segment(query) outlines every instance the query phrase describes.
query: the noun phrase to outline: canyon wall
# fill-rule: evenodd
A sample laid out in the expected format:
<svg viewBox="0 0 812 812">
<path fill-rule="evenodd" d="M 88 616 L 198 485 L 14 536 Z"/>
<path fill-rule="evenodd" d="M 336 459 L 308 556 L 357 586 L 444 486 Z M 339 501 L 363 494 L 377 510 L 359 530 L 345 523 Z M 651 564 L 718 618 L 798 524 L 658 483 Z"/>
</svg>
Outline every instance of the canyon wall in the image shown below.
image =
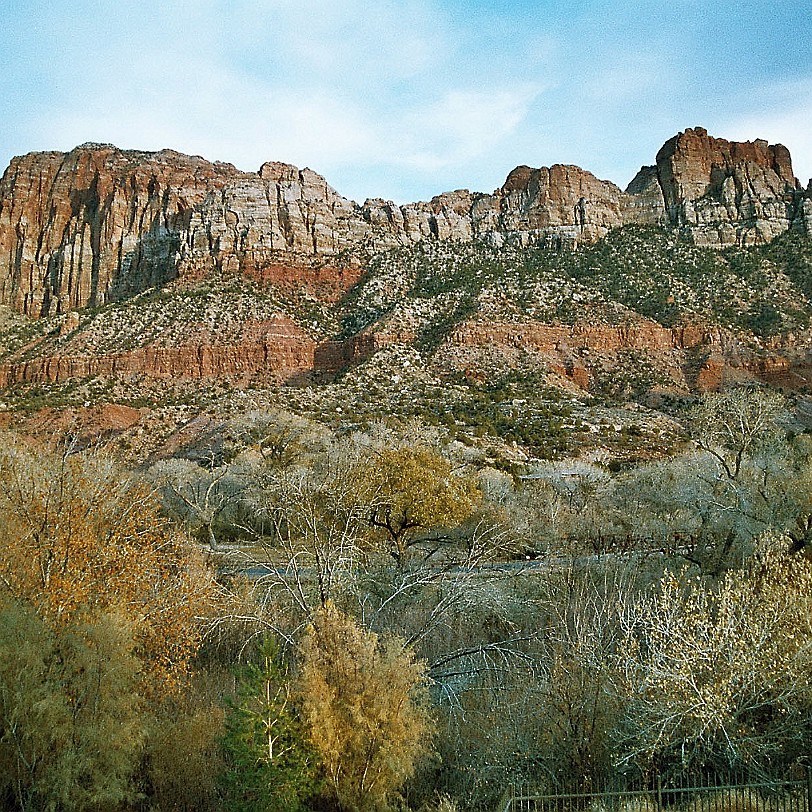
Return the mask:
<svg viewBox="0 0 812 812">
<path fill-rule="evenodd" d="M 120 299 L 179 277 L 199 278 L 211 274 L 240 274 L 273 279 L 286 267 L 297 277 L 299 270 L 329 267 L 330 290 L 319 294 L 335 299 L 358 278 L 360 264 L 368 253 L 428 239 L 457 240 L 487 239 L 495 243 L 574 245 L 599 239 L 611 229 L 629 223 L 668 223 L 690 229 L 699 243 L 711 245 L 763 242 L 790 228 L 812 232 L 812 187 L 805 191 L 793 177 L 789 151 L 762 141 L 739 143 L 715 139 L 698 127 L 671 138 L 658 153 L 656 166 L 643 167 L 625 191 L 576 166 L 516 167 L 491 195 L 460 190 L 436 196 L 431 201 L 402 205 L 374 198 L 358 204 L 340 195 L 318 173 L 279 162 L 265 163 L 256 174 L 167 150 L 153 153 L 121 150 L 109 145 L 85 144 L 67 153 L 34 153 L 13 159 L 0 182 L 0 302 L 31 316 L 54 314 Z"/>
<path fill-rule="evenodd" d="M 782 145 L 770 145 L 764 140 L 740 143 L 710 137 L 705 129 L 697 128 L 685 132 L 667 141 L 657 154 L 657 168 L 669 223 L 690 228 L 697 243 L 714 246 L 767 242 L 794 226 L 812 234 L 810 198 L 794 177 L 789 151 Z"/>
</svg>

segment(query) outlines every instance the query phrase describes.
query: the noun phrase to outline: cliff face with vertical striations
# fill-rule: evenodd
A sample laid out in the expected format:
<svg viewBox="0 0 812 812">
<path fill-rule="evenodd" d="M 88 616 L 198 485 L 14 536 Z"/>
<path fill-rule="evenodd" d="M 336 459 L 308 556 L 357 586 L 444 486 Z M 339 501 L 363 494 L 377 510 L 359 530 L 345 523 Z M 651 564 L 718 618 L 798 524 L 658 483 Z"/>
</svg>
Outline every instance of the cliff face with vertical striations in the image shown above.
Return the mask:
<svg viewBox="0 0 812 812">
<path fill-rule="evenodd" d="M 232 166 L 165 150 L 155 153 L 123 151 L 109 145 L 85 144 L 68 153 L 34 153 L 14 159 L 0 182 L 0 302 L 31 316 L 54 314 L 121 299 L 179 277 L 200 278 L 212 274 L 240 274 L 261 278 L 318 274 L 331 280 L 317 295 L 337 297 L 358 279 L 360 259 L 369 253 L 424 240 L 488 240 L 494 243 L 578 245 L 593 242 L 623 224 L 666 222 L 691 229 L 698 243 L 712 245 L 763 242 L 790 228 L 812 231 L 812 195 L 794 179 L 788 150 L 762 141 L 738 143 L 712 138 L 699 128 L 676 135 L 658 153 L 656 166 L 644 167 L 625 191 L 575 166 L 518 167 L 510 173 L 504 185 L 491 194 L 457 191 L 435 196 L 431 201 L 402 205 L 374 198 L 358 204 L 341 196 L 318 173 L 278 162 L 265 163 L 257 173 L 241 172 Z"/>
<path fill-rule="evenodd" d="M 690 227 L 698 244 L 715 245 L 764 243 L 793 227 L 804 228 L 808 233 L 812 224 L 807 196 L 793 174 L 790 153 L 782 144 L 773 146 L 762 140 L 741 143 L 714 138 L 701 128 L 687 130 L 667 141 L 657 154 L 657 169 L 668 219 L 672 224 Z"/>
<path fill-rule="evenodd" d="M 194 209 L 204 203 L 209 190 L 224 187 L 231 173 L 227 167 L 167 151 L 156 153 L 122 152 L 112 147 L 87 144 L 68 153 L 35 153 L 13 160 L 0 183 L 0 301 L 33 316 L 85 307 L 162 284 L 176 276 L 180 235 L 188 230 Z"/>
</svg>

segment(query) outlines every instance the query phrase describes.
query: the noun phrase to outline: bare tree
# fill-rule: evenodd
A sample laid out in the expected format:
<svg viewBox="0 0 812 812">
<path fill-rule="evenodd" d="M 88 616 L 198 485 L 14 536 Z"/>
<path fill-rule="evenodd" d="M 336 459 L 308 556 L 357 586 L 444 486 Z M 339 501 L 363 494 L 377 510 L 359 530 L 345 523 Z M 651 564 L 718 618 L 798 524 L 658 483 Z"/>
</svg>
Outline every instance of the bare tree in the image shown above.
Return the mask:
<svg viewBox="0 0 812 812">
<path fill-rule="evenodd" d="M 616 661 L 623 674 L 625 714 L 618 733 L 622 760 L 639 766 L 741 768 L 759 771 L 779 770 L 807 751 L 812 741 L 809 712 L 812 702 L 808 678 L 812 664 L 812 570 L 807 561 L 771 551 L 750 561 L 747 569 L 728 572 L 715 589 L 699 580 L 665 575 L 657 592 L 634 601 L 622 614 L 626 640 Z"/>
</svg>

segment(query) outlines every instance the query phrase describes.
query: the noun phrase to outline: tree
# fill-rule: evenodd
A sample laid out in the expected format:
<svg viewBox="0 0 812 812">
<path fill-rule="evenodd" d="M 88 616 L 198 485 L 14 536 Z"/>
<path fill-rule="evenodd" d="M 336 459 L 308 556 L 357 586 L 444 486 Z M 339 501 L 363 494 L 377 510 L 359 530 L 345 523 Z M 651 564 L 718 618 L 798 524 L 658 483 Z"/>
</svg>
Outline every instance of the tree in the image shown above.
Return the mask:
<svg viewBox="0 0 812 812">
<path fill-rule="evenodd" d="M 359 466 L 357 450 L 346 443 L 336 442 L 320 452 L 281 469 L 277 466 L 261 467 L 253 473 L 253 484 L 245 500 L 254 517 L 253 522 L 257 528 L 256 547 L 262 550 L 270 570 L 260 586 L 266 592 L 272 588 L 287 595 L 302 618 L 308 617 L 316 606 L 323 606 L 330 600 L 339 600 L 347 593 L 352 591 L 368 530 L 365 509 L 368 491 Z"/>
<path fill-rule="evenodd" d="M 329 603 L 317 612 L 300 648 L 301 666 L 299 685 L 303 710 L 312 742 L 319 754 L 333 794 L 343 811 L 362 812 L 386 809 L 388 800 L 414 772 L 418 761 L 429 753 L 432 729 L 424 665 L 396 637 L 381 638 L 360 628 L 352 619 Z"/>
<path fill-rule="evenodd" d="M 231 421 L 228 432 L 238 453 L 248 449 L 256 451 L 262 459 L 275 467 L 283 468 L 289 465 L 309 447 L 317 445 L 323 441 L 325 429 L 301 416 L 279 409 L 271 411 L 252 410 Z"/>
<path fill-rule="evenodd" d="M 480 495 L 474 482 L 462 476 L 455 476 L 452 464 L 438 453 L 427 447 L 416 446 L 380 450 L 370 464 L 367 472 L 371 502 L 369 509 L 369 524 L 381 531 L 388 544 L 390 555 L 401 566 L 408 549 L 416 543 L 419 534 L 434 529 L 451 528 L 468 518 L 479 500 Z"/>
<path fill-rule="evenodd" d="M 607 533 L 611 535 L 616 528 L 616 518 L 607 499 L 610 491 L 611 475 L 598 465 L 578 460 L 569 459 L 564 461 L 536 463 L 528 467 L 528 474 L 523 480 L 517 506 L 532 522 L 530 530 L 533 549 L 539 549 L 541 538 L 557 553 L 581 553 L 584 547 L 595 553 L 605 552 L 603 539 Z"/>
<path fill-rule="evenodd" d="M 144 794 L 149 800 L 149 808 L 179 812 L 222 812 L 222 798 L 218 781 L 225 770 L 225 764 L 222 743 L 224 732 L 224 712 L 220 695 L 221 685 L 218 674 L 210 670 L 196 673 L 185 691 L 167 698 L 156 708 L 149 707 L 142 773 Z"/>
<path fill-rule="evenodd" d="M 728 572 L 715 589 L 696 579 L 682 580 L 672 574 L 665 575 L 656 594 L 645 596 L 630 606 L 623 616 L 627 635 L 617 662 L 625 678 L 625 719 L 618 732 L 622 758 L 643 767 L 669 768 L 710 767 L 719 769 L 742 768 L 757 772 L 779 772 L 812 747 L 810 675 L 812 671 L 812 566 L 806 560 L 770 551 L 751 560 L 746 569 Z"/>
<path fill-rule="evenodd" d="M 540 670 L 544 675 L 538 686 L 538 706 L 534 714 L 537 730 L 537 760 L 551 775 L 575 779 L 586 784 L 603 780 L 611 769 L 613 750 L 611 732 L 620 714 L 621 704 L 616 689 L 618 673 L 616 661 L 624 637 L 618 610 L 629 600 L 642 569 L 640 561 L 630 558 L 625 563 L 578 566 L 574 564 L 550 575 L 540 586 L 539 600 L 543 610 L 538 622 L 544 624 L 540 642 Z"/>
<path fill-rule="evenodd" d="M 169 515 L 184 522 L 191 533 L 215 551 L 219 548 L 215 531 L 224 514 L 236 504 L 243 488 L 231 466 L 225 464 L 218 467 L 205 468 L 189 460 L 172 459 L 157 463 L 148 472 L 160 489 L 165 509 Z"/>
<path fill-rule="evenodd" d="M 144 692 L 166 692 L 178 687 L 201 640 L 201 618 L 212 611 L 214 589 L 209 575 L 192 546 L 160 517 L 158 504 L 151 492 L 125 474 L 111 459 L 93 452 L 52 454 L 6 439 L 0 442 L 0 592 L 30 607 L 54 630 L 67 626 L 75 617 L 109 613 L 122 617 L 130 626 L 142 666 L 141 674 Z"/>
<path fill-rule="evenodd" d="M 699 473 L 706 494 L 695 502 L 702 520 L 701 531 L 682 552 L 688 560 L 713 574 L 718 574 L 733 563 L 739 563 L 750 553 L 753 539 L 770 529 L 785 530 L 808 511 L 809 496 L 801 481 L 809 478 L 809 452 L 801 438 L 791 439 L 781 424 L 787 417 L 785 400 L 780 394 L 754 389 L 740 388 L 706 395 L 688 414 L 688 424 L 695 442 L 706 458 L 705 471 Z"/>
<path fill-rule="evenodd" d="M 279 653 L 274 643 L 267 638 L 259 648 L 261 665 L 248 665 L 239 675 L 236 701 L 230 706 L 226 721 L 226 733 L 224 741 L 228 762 L 223 781 L 230 808 L 238 812 L 261 810 L 268 812 L 296 812 L 315 791 L 318 763 L 316 755 L 305 734 L 296 708 L 289 678 L 279 659 Z"/>
<path fill-rule="evenodd" d="M 15 601 L 4 600 L 0 602 L 0 798 L 3 808 L 25 810 L 56 809 L 91 810 L 112 809 L 135 797 L 134 775 L 138 766 L 144 736 L 141 701 L 137 692 L 139 662 L 133 651 L 133 640 L 126 620 L 111 614 L 77 615 L 57 634 L 30 608 Z"/>
<path fill-rule="evenodd" d="M 699 447 L 712 455 L 727 478 L 733 480 L 740 476 L 744 462 L 773 441 L 781 434 L 777 422 L 786 413 L 786 400 L 778 393 L 746 388 L 737 388 L 704 395 L 700 402 L 689 412 L 688 421 L 692 436 Z"/>
</svg>

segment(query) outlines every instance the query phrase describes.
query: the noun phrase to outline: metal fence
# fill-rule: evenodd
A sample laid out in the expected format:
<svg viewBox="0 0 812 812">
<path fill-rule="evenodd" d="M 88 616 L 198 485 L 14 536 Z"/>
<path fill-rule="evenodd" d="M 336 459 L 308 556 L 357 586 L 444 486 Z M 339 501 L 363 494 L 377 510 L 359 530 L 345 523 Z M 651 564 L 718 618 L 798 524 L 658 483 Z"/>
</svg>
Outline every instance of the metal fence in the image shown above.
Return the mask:
<svg viewBox="0 0 812 812">
<path fill-rule="evenodd" d="M 513 786 L 507 788 L 495 812 L 812 812 L 812 769 L 806 768 L 797 775 L 776 781 L 747 779 L 743 777 L 711 775 L 686 777 L 679 780 L 652 779 L 647 781 L 608 783 L 597 788 L 548 787 L 543 791 Z"/>
</svg>

